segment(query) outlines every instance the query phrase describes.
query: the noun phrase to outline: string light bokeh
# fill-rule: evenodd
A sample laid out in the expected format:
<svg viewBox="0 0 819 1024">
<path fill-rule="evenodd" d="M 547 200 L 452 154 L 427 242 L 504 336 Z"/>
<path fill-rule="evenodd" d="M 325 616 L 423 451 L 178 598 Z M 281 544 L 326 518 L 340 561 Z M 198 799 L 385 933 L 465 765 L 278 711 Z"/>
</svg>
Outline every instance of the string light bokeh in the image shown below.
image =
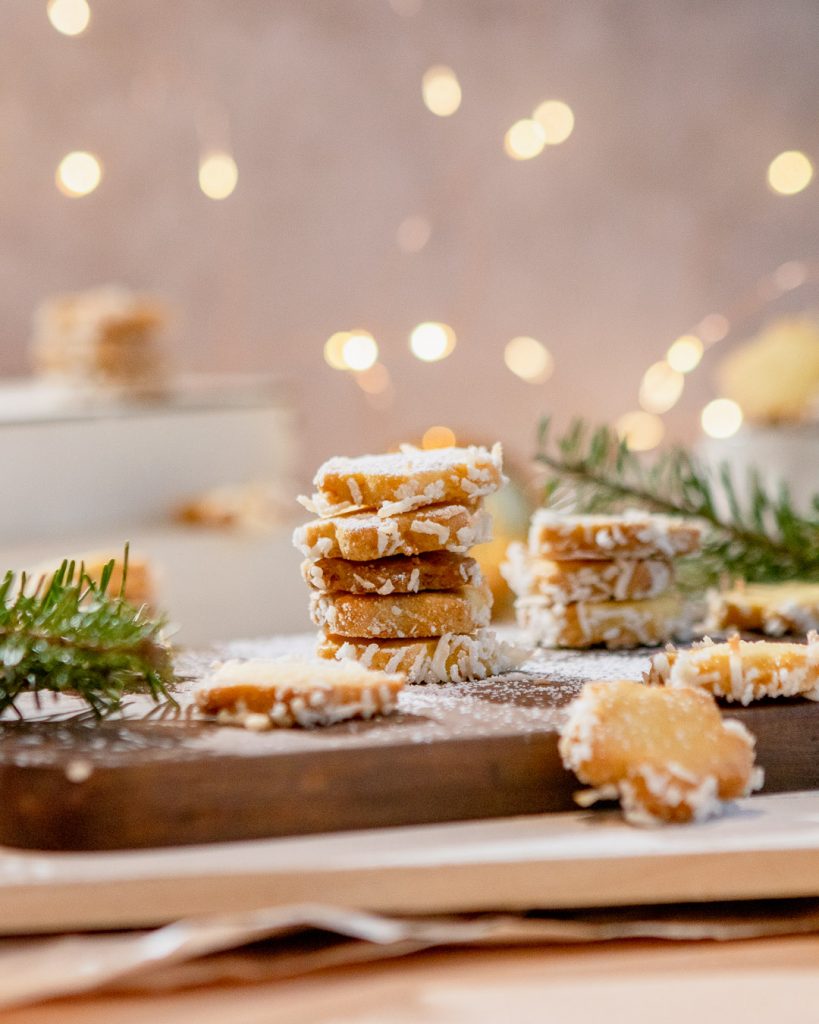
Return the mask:
<svg viewBox="0 0 819 1024">
<path fill-rule="evenodd" d="M 84 151 L 72 151 L 64 156 L 58 165 L 55 175 L 55 180 L 57 187 L 62 194 L 71 198 L 76 198 L 91 194 L 99 185 L 102 178 L 102 166 L 98 157 L 91 153 Z"/>
<path fill-rule="evenodd" d="M 460 84 L 454 71 L 446 66 L 433 66 L 425 72 L 422 79 L 422 95 L 424 103 L 428 110 L 439 117 L 448 117 L 454 114 L 461 105 L 462 95 Z"/>
<path fill-rule="evenodd" d="M 76 36 L 82 34 L 89 26 L 91 15 L 89 4 L 84 0 L 48 0 L 46 8 L 48 18 L 52 26 L 60 33 L 67 36 Z"/>
<path fill-rule="evenodd" d="M 755 0 L 726 25 L 707 28 L 733 58 L 722 66 L 697 59 L 704 25 L 668 11 L 673 38 L 655 44 L 680 84 L 673 96 L 661 92 L 654 68 L 633 62 L 641 27 L 628 32 L 598 11 L 585 28 L 575 11 L 554 20 L 534 8 L 501 30 L 464 7 L 455 14 L 423 0 L 385 0 L 369 10 L 309 12 L 294 0 L 262 13 L 205 10 L 194 20 L 168 6 L 147 16 L 136 0 L 108 6 L 85 0 L 43 0 L 31 6 L 32 70 L 15 85 L 13 125 L 45 126 L 30 151 L 21 143 L 5 190 L 7 223 L 25 182 L 45 179 L 51 198 L 38 194 L 36 208 L 44 211 L 27 245 L 13 251 L 20 277 L 10 285 L 5 315 L 13 336 L 25 337 L 28 312 L 44 293 L 116 279 L 149 283 L 160 265 L 190 318 L 186 358 L 223 367 L 281 368 L 312 384 L 318 374 L 334 401 L 346 395 L 372 418 L 348 422 L 393 435 L 401 430 L 371 416 L 376 410 L 405 418 L 408 437 L 415 409 L 429 406 L 427 420 L 446 422 L 453 393 L 469 393 L 476 419 L 498 392 L 497 416 L 526 456 L 538 415 L 579 413 L 616 421 L 641 450 L 699 432 L 705 406 L 714 399 L 712 348 L 733 346 L 785 294 L 816 278 L 809 260 L 793 259 L 810 248 L 816 152 L 811 127 L 813 75 L 795 56 L 814 20 L 770 10 Z M 767 48 L 767 68 L 751 67 L 733 41 L 747 36 Z M 221 73 L 215 56 L 228 39 L 243 74 Z M 583 44 L 593 23 L 604 56 L 591 59 Z M 760 103 L 774 80 L 784 100 L 775 109 Z M 38 83 L 46 74 L 53 121 L 44 113 Z M 22 345 L 4 359 L 16 373 L 23 367 Z M 743 112 L 753 111 L 754 133 L 742 134 Z M 713 106 L 689 102 L 693 85 Z M 89 239 L 88 252 L 71 260 L 79 239 Z M 134 60 L 121 61 L 124 31 Z M 30 6 L 14 0 L 20 25 Z"/>
<path fill-rule="evenodd" d="M 227 199 L 234 191 L 238 181 L 238 170 L 235 160 L 228 152 L 212 152 L 204 155 L 199 164 L 198 179 L 201 191 L 209 198 L 216 200 Z"/>
</svg>

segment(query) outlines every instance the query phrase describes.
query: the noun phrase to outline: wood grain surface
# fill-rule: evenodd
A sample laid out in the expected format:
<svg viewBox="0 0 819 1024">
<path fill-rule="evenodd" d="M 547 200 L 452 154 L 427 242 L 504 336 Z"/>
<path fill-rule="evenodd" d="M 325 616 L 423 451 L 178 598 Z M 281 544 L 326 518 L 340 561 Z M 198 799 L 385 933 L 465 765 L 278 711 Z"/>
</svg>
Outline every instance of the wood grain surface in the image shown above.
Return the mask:
<svg viewBox="0 0 819 1024">
<path fill-rule="evenodd" d="M 145 699 L 133 698 L 118 717 L 96 723 L 67 698 L 32 709 L 26 720 L 0 720 L 0 785 L 3 795 L 0 844 L 50 850 L 99 850 L 211 842 L 572 810 L 576 779 L 562 768 L 556 747 L 563 709 L 585 680 L 641 677 L 650 652 L 543 652 L 520 672 L 492 680 L 439 687 L 411 687 L 402 696 L 399 713 L 386 719 L 343 723 L 320 730 L 279 730 L 257 733 L 200 721 L 190 713 L 188 691 L 214 654 L 182 657 L 179 669 L 188 680 L 177 694 L 182 709 L 153 709 Z M 805 700 L 779 700 L 724 712 L 749 726 L 758 739 L 758 760 L 766 769 L 766 793 L 819 788 L 819 705 Z M 231 655 L 309 651 L 311 637 L 298 637 L 234 646 Z"/>
</svg>

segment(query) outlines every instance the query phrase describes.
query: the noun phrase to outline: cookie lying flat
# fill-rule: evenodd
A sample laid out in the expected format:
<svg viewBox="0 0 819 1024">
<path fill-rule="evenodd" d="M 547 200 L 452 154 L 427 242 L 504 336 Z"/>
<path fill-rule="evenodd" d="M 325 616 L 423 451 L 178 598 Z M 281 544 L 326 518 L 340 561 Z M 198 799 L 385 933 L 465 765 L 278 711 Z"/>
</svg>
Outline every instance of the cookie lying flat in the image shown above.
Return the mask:
<svg viewBox="0 0 819 1024">
<path fill-rule="evenodd" d="M 685 520 L 635 511 L 628 512 L 618 515 L 568 515 L 540 508 L 533 514 L 529 535 L 529 552 L 534 557 L 561 560 L 670 558 L 693 553 L 699 550 L 701 532 L 698 525 Z"/>
<path fill-rule="evenodd" d="M 731 637 L 726 643 L 714 643 L 708 639 L 686 650 L 677 650 L 672 647 L 652 658 L 646 682 L 672 687 L 692 687 L 705 690 L 730 702 L 738 702 L 744 705 L 761 698 L 801 696 L 813 700 L 819 700 L 819 635 L 811 631 L 806 644 L 763 641 L 752 642 L 740 640 L 738 636 Z"/>
<path fill-rule="evenodd" d="M 413 556 L 396 556 L 364 562 L 352 562 L 337 557 L 303 561 L 301 568 L 304 579 L 314 589 L 326 592 L 345 592 L 355 594 L 371 594 L 412 593 L 453 589 L 468 584 L 479 584 L 482 579 L 478 563 L 472 558 L 445 551 Z"/>
<path fill-rule="evenodd" d="M 491 517 L 484 508 L 450 504 L 433 506 L 384 518 L 372 513 L 357 513 L 325 519 L 317 519 L 297 528 L 293 535 L 293 544 L 310 559 L 339 557 L 355 561 L 368 561 L 395 555 L 413 555 L 431 551 L 442 550 L 464 553 L 471 547 L 488 541 L 491 536 Z"/>
<path fill-rule="evenodd" d="M 470 633 L 489 624 L 491 616 L 492 597 L 488 585 L 477 586 L 467 585 L 456 590 L 382 596 L 338 593 L 330 594 L 315 592 L 311 595 L 310 610 L 312 621 L 332 634 L 356 638 L 371 638 L 388 637 L 397 639 L 440 636 L 448 632 Z"/>
<path fill-rule="evenodd" d="M 527 633 L 531 641 L 547 647 L 582 648 L 603 645 L 610 649 L 658 645 L 676 637 L 687 637 L 689 630 L 683 602 L 676 594 L 668 594 L 657 598 L 641 601 L 607 602 L 581 602 L 563 605 L 552 605 L 544 598 L 533 597 L 519 599 L 516 603 L 517 622 Z"/>
<path fill-rule="evenodd" d="M 438 638 L 411 640 L 358 640 L 320 634 L 317 654 L 323 658 L 343 660 L 351 659 L 365 666 L 391 672 L 405 672 L 409 682 L 419 684 L 444 683 L 483 679 L 513 670 L 525 660 L 528 654 L 525 649 L 500 640 L 492 630 L 480 629 L 473 635 L 446 634 Z"/>
<path fill-rule="evenodd" d="M 726 591 L 709 594 L 708 618 L 706 625 L 708 629 L 721 630 L 731 629 L 760 631 L 772 636 L 782 636 L 788 634 L 805 634 L 809 631 L 819 629 L 819 583 L 795 582 L 763 584 L 745 584 Z"/>
<path fill-rule="evenodd" d="M 642 600 L 657 597 L 664 593 L 673 582 L 674 576 L 672 564 L 663 559 L 628 560 L 571 560 L 557 561 L 530 557 L 523 543 L 515 542 L 508 546 L 506 562 L 501 566 L 501 572 L 517 596 L 542 596 L 554 604 L 565 604 L 583 601 L 609 601 Z"/>
<path fill-rule="evenodd" d="M 313 481 L 316 491 L 311 498 L 299 498 L 303 505 L 318 516 L 331 516 L 350 508 L 377 508 L 379 516 L 389 515 L 436 503 L 453 503 L 474 502 L 498 489 L 503 481 L 501 445 L 496 443 L 491 450 L 474 446 L 466 448 L 453 447 L 431 450 L 403 446 L 398 453 L 332 458 L 320 467 Z"/>
<path fill-rule="evenodd" d="M 329 725 L 352 718 L 369 718 L 390 713 L 396 709 L 398 694 L 407 680 L 404 674 L 373 671 L 352 662 L 330 663 L 325 660 L 283 658 L 269 660 L 227 661 L 194 689 L 195 703 L 203 714 L 216 717 L 222 724 L 238 724 L 257 731 L 277 727 Z"/>
<path fill-rule="evenodd" d="M 584 807 L 598 799 L 620 798 L 626 820 L 634 824 L 699 821 L 718 813 L 721 801 L 745 796 L 762 786 L 762 770 L 754 767 L 754 738 L 739 721 L 723 721 L 714 699 L 709 694 L 693 689 L 667 690 L 629 681 L 588 683 L 571 706 L 558 743 L 563 764 L 593 789 L 576 797 Z"/>
</svg>

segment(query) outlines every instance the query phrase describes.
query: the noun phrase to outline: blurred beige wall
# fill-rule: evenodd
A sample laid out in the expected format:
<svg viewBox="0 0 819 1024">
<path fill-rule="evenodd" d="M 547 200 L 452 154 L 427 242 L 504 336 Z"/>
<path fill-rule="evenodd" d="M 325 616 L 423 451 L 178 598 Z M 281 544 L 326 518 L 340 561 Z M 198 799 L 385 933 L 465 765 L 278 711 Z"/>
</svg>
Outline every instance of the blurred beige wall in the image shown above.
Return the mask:
<svg viewBox="0 0 819 1024">
<path fill-rule="evenodd" d="M 372 450 L 441 422 L 474 439 L 501 437 L 519 457 L 531 453 L 536 419 L 546 410 L 610 419 L 635 406 L 639 376 L 672 340 L 706 313 L 722 309 L 783 261 L 817 255 L 819 184 L 792 198 L 773 195 L 765 184 L 766 165 L 780 151 L 797 147 L 819 161 L 819 7 L 814 0 L 392 0 L 91 0 L 91 28 L 77 39 L 60 36 L 46 20 L 44 0 L 5 0 L 0 8 L 0 330 L 0 373 L 23 373 L 31 309 L 47 293 L 112 281 L 163 291 L 182 311 L 175 339 L 179 364 L 193 368 L 278 370 L 292 378 L 304 412 L 306 464 L 334 452 Z M 391 408 L 375 409 L 351 378 L 324 365 L 321 348 L 329 333 L 356 325 L 373 331 L 397 388 Z M 550 96 L 569 101 L 577 119 L 572 138 L 527 163 L 509 160 L 501 144 L 507 127 Z M 551 381 L 534 387 L 511 376 L 502 359 L 504 343 L 522 333 L 548 344 L 557 364 Z M 104 181 L 89 197 L 66 199 L 53 185 L 60 157 L 74 148 L 92 150 L 104 163 Z M 196 186 L 201 149 L 229 146 L 240 168 L 238 188 L 227 200 L 212 202 Z M 463 104 L 453 117 L 437 118 L 421 104 L 420 76 L 438 62 L 454 67 L 463 88 Z M 446 320 L 457 331 L 458 349 L 445 363 L 421 364 L 407 350 L 408 331 L 423 320 Z M 692 433 L 699 408 L 712 394 L 707 360 L 668 423 L 674 434 Z M 432 237 L 420 253 L 402 253 L 396 241 L 397 226 L 410 214 L 429 218 Z"/>
</svg>

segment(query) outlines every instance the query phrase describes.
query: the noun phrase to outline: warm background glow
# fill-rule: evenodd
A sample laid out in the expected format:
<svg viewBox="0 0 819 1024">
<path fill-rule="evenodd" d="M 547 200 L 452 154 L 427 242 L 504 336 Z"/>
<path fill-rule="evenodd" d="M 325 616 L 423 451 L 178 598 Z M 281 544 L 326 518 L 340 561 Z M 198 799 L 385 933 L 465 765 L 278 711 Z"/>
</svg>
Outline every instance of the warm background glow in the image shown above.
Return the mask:
<svg viewBox="0 0 819 1024">
<path fill-rule="evenodd" d="M 279 374 L 299 411 L 300 467 L 313 467 L 329 455 L 419 438 L 430 425 L 447 424 L 463 441 L 500 439 L 520 465 L 530 465 L 539 417 L 550 412 L 559 428 L 575 413 L 614 425 L 622 416 L 635 446 L 701 438 L 701 411 L 727 394 L 714 375 L 722 357 L 761 329 L 765 314 L 742 312 L 765 296 L 774 317 L 819 304 L 819 292 L 811 280 L 819 228 L 815 174 L 819 96 L 819 4 L 754 1 L 725 5 L 681 5 L 668 0 L 629 0 L 629 18 L 604 1 L 553 4 L 417 0 L 327 3 L 286 0 L 183 5 L 129 0 L 4 0 L 0 7 L 6 78 L 2 101 L 0 231 L 0 375 L 26 373 L 32 311 L 43 296 L 112 282 L 159 293 L 172 306 L 173 360 L 181 369 Z"/>
<path fill-rule="evenodd" d="M 441 117 L 448 117 L 455 113 L 460 106 L 462 97 L 460 85 L 455 73 L 451 68 L 444 66 L 436 66 L 429 69 L 424 75 L 422 81 L 422 94 L 424 103 L 431 112 Z"/>
<path fill-rule="evenodd" d="M 530 383 L 543 383 L 552 375 L 554 368 L 554 359 L 546 347 L 539 340 L 526 336 L 519 336 L 508 342 L 504 351 L 504 360 L 509 370 L 517 376 Z"/>
<path fill-rule="evenodd" d="M 784 195 L 790 195 L 798 193 L 805 189 L 813 177 L 813 167 L 811 162 L 805 154 L 799 151 L 785 151 L 778 156 L 769 164 L 767 177 L 770 188 L 775 192 Z"/>
<path fill-rule="evenodd" d="M 663 439 L 665 431 L 663 423 L 659 416 L 640 410 L 635 410 L 624 414 L 617 419 L 615 426 L 620 437 L 625 440 L 629 448 L 634 451 L 648 451 L 657 447 Z"/>
<path fill-rule="evenodd" d="M 542 152 L 546 144 L 546 135 L 543 128 L 535 119 L 522 119 L 514 123 L 507 132 L 504 139 L 504 148 L 508 156 L 516 160 L 527 160 L 533 158 Z"/>
<path fill-rule="evenodd" d="M 238 181 L 238 171 L 237 166 L 232 156 L 225 152 L 213 152 L 204 156 L 199 165 L 199 184 L 203 193 L 210 198 L 216 200 L 225 199 L 233 193 Z"/>
<path fill-rule="evenodd" d="M 427 428 L 422 439 L 422 447 L 425 449 L 434 449 L 452 446 L 457 444 L 456 435 L 449 427 L 438 425 Z"/>
<path fill-rule="evenodd" d="M 62 34 L 69 36 L 76 36 L 84 32 L 89 24 L 91 14 L 89 6 L 86 0 L 48 0 L 47 7 L 47 16 L 53 27 Z"/>
<path fill-rule="evenodd" d="M 363 331 L 356 331 L 351 333 L 345 338 L 341 347 L 342 359 L 346 367 L 352 370 L 361 371 L 369 370 L 376 362 L 379 352 L 377 343 L 370 333 Z"/>
<path fill-rule="evenodd" d="M 433 322 L 425 322 L 415 326 L 410 335 L 410 348 L 413 354 L 422 361 L 431 362 L 442 360 L 452 353 L 456 344 L 456 337 L 452 328 L 448 324 Z"/>
<path fill-rule="evenodd" d="M 684 335 L 674 341 L 668 350 L 666 357 L 668 365 L 674 370 L 681 373 L 688 373 L 692 371 L 699 365 L 704 349 L 702 341 L 696 335 Z"/>
<path fill-rule="evenodd" d="M 660 361 L 651 365 L 644 375 L 639 390 L 639 398 L 640 404 L 644 410 L 650 413 L 659 414 L 667 412 L 677 403 L 682 393 L 684 385 L 684 377 L 679 371 L 674 369 L 666 361 Z"/>
<path fill-rule="evenodd" d="M 573 111 L 565 102 L 558 100 L 547 100 L 538 105 L 534 112 L 533 117 L 542 127 L 546 144 L 555 145 L 563 143 L 572 133 L 575 121 Z"/>
<path fill-rule="evenodd" d="M 710 438 L 727 438 L 735 434 L 739 429 L 743 420 L 742 410 L 737 403 L 729 399 L 720 398 L 713 400 L 706 405 L 702 411 L 701 418 L 702 429 Z"/>
<path fill-rule="evenodd" d="M 57 169 L 55 178 L 58 189 L 65 195 L 71 197 L 78 197 L 86 195 L 94 191 L 99 185 L 102 175 L 102 167 L 97 157 L 90 153 L 83 151 L 73 151 L 65 156 L 61 161 Z"/>
</svg>

